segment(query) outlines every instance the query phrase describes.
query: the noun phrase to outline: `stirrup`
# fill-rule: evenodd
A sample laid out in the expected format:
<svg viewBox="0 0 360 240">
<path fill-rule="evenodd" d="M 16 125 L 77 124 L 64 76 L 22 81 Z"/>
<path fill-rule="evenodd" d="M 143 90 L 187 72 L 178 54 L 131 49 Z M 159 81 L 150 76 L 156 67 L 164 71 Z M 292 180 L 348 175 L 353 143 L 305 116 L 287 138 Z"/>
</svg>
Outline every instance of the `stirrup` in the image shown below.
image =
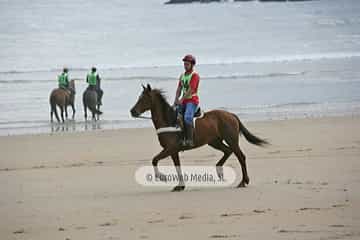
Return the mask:
<svg viewBox="0 0 360 240">
<path fill-rule="evenodd" d="M 185 143 L 185 145 L 189 147 L 193 147 L 194 145 L 194 144 L 193 140 L 186 140 Z"/>
</svg>

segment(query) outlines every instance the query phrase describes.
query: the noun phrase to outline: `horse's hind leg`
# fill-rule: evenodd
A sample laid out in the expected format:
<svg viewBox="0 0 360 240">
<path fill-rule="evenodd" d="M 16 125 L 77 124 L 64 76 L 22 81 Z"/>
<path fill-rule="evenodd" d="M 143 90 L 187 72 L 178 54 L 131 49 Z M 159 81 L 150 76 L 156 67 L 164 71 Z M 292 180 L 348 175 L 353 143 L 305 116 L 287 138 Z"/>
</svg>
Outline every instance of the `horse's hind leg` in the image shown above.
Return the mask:
<svg viewBox="0 0 360 240">
<path fill-rule="evenodd" d="M 63 124 L 65 122 L 64 119 L 64 107 L 62 106 L 60 107 L 61 111 L 61 117 Z"/>
<path fill-rule="evenodd" d="M 97 104 L 97 110 L 101 111 L 100 110 L 100 104 Z M 97 114 L 97 120 L 100 120 L 100 114 Z"/>
<path fill-rule="evenodd" d="M 87 107 L 84 103 L 84 116 L 86 122 L 87 120 Z"/>
<path fill-rule="evenodd" d="M 57 109 L 56 105 L 52 107 L 52 113 L 54 113 L 58 123 L 60 122 L 59 115 L 58 117 Z"/>
<path fill-rule="evenodd" d="M 50 114 L 50 120 L 52 124 L 53 121 L 53 109 L 51 107 Z"/>
<path fill-rule="evenodd" d="M 242 179 L 240 183 L 237 187 L 245 187 L 247 183 L 248 185 L 249 183 L 249 179 L 247 171 L 246 161 L 246 157 L 245 156 L 241 150 L 239 146 L 239 137 L 238 133 L 232 130 L 231 132 L 229 128 L 229 130 L 227 134 L 224 135 L 226 136 L 225 140 L 238 159 L 239 162 L 241 166 L 242 172 Z"/>
<path fill-rule="evenodd" d="M 217 139 L 212 142 L 211 141 L 208 145 L 214 148 L 223 152 L 224 154 L 222 158 L 216 163 L 216 168 L 217 174 L 219 178 L 223 179 L 223 169 L 222 167 L 226 161 L 232 153 L 232 152 L 231 148 L 225 145 L 220 139 Z"/>
<path fill-rule="evenodd" d="M 236 155 L 240 163 L 242 169 L 242 173 L 243 177 L 238 187 L 245 187 L 247 183 L 248 185 L 249 183 L 249 179 L 247 171 L 246 161 L 246 157 L 245 156 L 238 145 L 236 145 L 233 150 L 235 155 Z"/>
<path fill-rule="evenodd" d="M 65 107 L 65 116 L 67 120 L 68 118 L 68 113 L 67 108 L 69 107 L 65 106 L 64 109 Z"/>
<path fill-rule="evenodd" d="M 185 189 L 185 185 L 181 168 L 180 164 L 179 155 L 178 153 L 175 153 L 171 155 L 171 157 L 174 163 L 177 173 L 179 181 L 179 183 L 178 185 L 174 187 L 172 191 L 183 191 Z"/>
<path fill-rule="evenodd" d="M 92 111 L 92 120 L 96 121 L 96 115 L 95 111 Z"/>
<path fill-rule="evenodd" d="M 74 121 L 75 115 L 76 110 L 75 112 L 75 110 L 74 103 L 71 104 L 73 115 L 72 113 L 72 118 Z"/>
</svg>

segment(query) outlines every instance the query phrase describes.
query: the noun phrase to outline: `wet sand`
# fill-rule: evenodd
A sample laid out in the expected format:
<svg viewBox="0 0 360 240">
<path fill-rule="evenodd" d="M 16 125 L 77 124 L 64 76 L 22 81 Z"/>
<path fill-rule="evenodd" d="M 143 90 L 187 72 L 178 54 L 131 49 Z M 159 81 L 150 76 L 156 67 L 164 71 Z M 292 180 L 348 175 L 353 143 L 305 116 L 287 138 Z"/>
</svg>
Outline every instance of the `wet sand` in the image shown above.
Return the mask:
<svg viewBox="0 0 360 240">
<path fill-rule="evenodd" d="M 210 188 L 188 187 L 185 192 L 176 193 L 170 192 L 171 187 L 144 187 L 136 183 L 134 175 L 139 166 L 150 165 L 152 157 L 161 150 L 153 129 L 129 129 L 71 133 L 64 133 L 0 137 L 0 235 L 1 239 L 186 239 L 360 239 L 360 117 L 338 117 L 333 118 L 306 119 L 258 122 L 244 122 L 250 131 L 271 141 L 272 146 L 261 148 L 250 144 L 242 137 L 239 145 L 247 157 L 250 185 L 246 188 L 239 189 L 232 187 Z M 182 165 L 214 165 L 221 158 L 222 153 L 206 146 L 200 149 L 180 154 Z M 235 167 L 239 173 L 239 164 L 233 154 L 225 165 Z M 165 165 L 173 164 L 170 159 L 165 159 L 159 163 Z"/>
</svg>

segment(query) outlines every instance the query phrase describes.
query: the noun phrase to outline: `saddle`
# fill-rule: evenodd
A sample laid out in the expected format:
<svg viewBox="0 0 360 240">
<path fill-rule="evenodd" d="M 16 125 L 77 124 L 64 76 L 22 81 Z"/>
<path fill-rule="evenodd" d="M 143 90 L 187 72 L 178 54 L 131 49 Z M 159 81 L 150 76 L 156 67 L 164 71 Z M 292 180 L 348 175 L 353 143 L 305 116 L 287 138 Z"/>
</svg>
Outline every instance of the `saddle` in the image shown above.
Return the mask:
<svg viewBox="0 0 360 240">
<path fill-rule="evenodd" d="M 69 94 L 70 97 L 72 94 L 75 94 L 75 91 L 71 90 L 73 89 L 62 87 L 60 87 L 58 88 L 64 91 L 68 94 Z"/>
<path fill-rule="evenodd" d="M 186 131 L 185 130 L 184 118 L 184 114 L 181 112 L 179 112 L 177 121 L 177 125 L 180 127 L 182 132 Z M 201 106 L 199 106 L 196 111 L 194 115 L 193 122 L 194 129 L 195 129 L 195 125 L 196 119 L 201 118 L 203 117 L 204 113 L 200 107 Z"/>
</svg>

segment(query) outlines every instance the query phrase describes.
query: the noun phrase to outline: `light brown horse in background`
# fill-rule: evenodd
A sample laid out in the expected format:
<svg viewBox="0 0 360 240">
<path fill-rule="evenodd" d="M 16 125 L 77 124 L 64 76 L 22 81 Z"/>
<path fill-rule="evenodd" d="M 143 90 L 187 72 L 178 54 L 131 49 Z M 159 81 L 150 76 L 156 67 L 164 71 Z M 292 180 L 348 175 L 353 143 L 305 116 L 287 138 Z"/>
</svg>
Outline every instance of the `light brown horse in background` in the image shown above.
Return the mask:
<svg viewBox="0 0 360 240">
<path fill-rule="evenodd" d="M 243 134 L 250 143 L 261 146 L 268 144 L 268 142 L 255 136 L 248 131 L 235 114 L 221 110 L 215 110 L 204 113 L 203 117 L 196 120 L 196 126 L 194 130 L 194 147 L 185 147 L 181 144 L 182 132 L 163 132 L 158 134 L 158 138 L 163 150 L 153 158 L 152 163 L 157 178 L 164 179 L 164 175 L 160 173 L 157 166 L 159 161 L 169 156 L 172 158 L 178 175 L 179 183 L 172 191 L 182 191 L 185 187 L 181 171 L 179 156 L 179 152 L 196 148 L 207 144 L 212 147 L 223 152 L 223 157 L 216 163 L 218 177 L 222 178 L 222 167 L 231 154 L 235 154 L 241 166 L 242 172 L 242 180 L 237 187 L 245 187 L 249 182 L 246 164 L 246 158 L 239 146 L 239 134 Z M 161 90 L 153 89 L 148 83 L 147 87 L 143 87 L 143 91 L 138 100 L 130 112 L 133 117 L 138 117 L 146 111 L 150 110 L 153 123 L 156 129 L 171 127 L 176 126 L 176 113 L 172 106 L 170 106 Z"/>
<path fill-rule="evenodd" d="M 71 80 L 69 83 L 69 90 L 61 88 L 57 88 L 55 89 L 51 92 L 49 100 L 50 104 L 50 119 L 52 123 L 53 121 L 53 114 L 55 114 L 55 116 L 58 122 L 60 122 L 60 120 L 57 111 L 57 105 L 60 109 L 61 113 L 61 119 L 63 123 L 64 121 L 64 113 L 65 111 L 66 120 L 68 117 L 67 106 L 71 105 L 73 113 L 72 118 L 73 120 L 75 116 L 75 109 L 74 105 L 75 99 L 75 80 Z"/>
</svg>

